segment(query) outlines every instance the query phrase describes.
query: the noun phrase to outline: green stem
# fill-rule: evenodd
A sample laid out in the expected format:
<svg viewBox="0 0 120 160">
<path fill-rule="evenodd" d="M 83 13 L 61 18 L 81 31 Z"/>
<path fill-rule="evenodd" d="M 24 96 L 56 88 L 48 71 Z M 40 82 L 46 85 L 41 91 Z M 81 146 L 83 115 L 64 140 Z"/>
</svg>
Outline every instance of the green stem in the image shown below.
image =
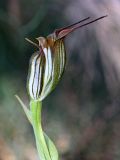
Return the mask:
<svg viewBox="0 0 120 160">
<path fill-rule="evenodd" d="M 51 160 L 50 154 L 46 143 L 44 135 L 41 124 L 41 116 L 42 102 L 40 101 L 34 101 L 32 100 L 30 104 L 30 108 L 32 121 L 32 124 L 35 136 L 37 148 L 40 160 Z"/>
</svg>

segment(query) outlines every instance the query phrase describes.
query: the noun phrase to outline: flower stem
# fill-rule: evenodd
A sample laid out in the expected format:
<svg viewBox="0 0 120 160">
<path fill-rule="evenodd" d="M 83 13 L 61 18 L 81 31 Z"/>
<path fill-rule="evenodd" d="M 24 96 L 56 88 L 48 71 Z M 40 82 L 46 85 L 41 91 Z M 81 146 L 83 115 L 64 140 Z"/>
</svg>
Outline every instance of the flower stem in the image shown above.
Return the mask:
<svg viewBox="0 0 120 160">
<path fill-rule="evenodd" d="M 38 153 L 40 160 L 51 160 L 51 159 L 48 147 L 47 146 L 44 135 L 41 124 L 41 116 L 42 102 L 40 101 L 36 101 L 32 100 L 30 103 L 30 107 L 32 122 L 32 124 L 35 136 L 37 149 L 38 151 Z"/>
</svg>

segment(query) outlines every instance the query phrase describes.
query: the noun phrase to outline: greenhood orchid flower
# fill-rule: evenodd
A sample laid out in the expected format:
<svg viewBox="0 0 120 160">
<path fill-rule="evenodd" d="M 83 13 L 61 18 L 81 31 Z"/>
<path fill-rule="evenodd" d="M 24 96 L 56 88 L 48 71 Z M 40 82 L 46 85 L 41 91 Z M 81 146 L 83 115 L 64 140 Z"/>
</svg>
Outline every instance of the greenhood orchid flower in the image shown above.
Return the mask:
<svg viewBox="0 0 120 160">
<path fill-rule="evenodd" d="M 104 16 L 94 20 L 87 23 L 82 23 L 85 21 L 89 19 L 91 17 L 89 17 L 78 22 L 72 25 L 68 26 L 67 27 L 55 30 L 52 34 L 48 35 L 46 38 L 42 37 L 36 38 L 38 40 L 39 44 L 36 44 L 34 45 L 38 47 L 39 50 L 33 54 L 30 61 L 28 78 L 28 82 L 27 86 L 29 95 L 30 95 L 31 99 L 38 100 L 42 101 L 56 86 L 59 81 L 60 80 L 65 68 L 66 58 L 65 48 L 64 43 L 64 38 L 70 33 L 76 29 L 77 29 L 84 26 L 94 22 L 107 16 Z M 32 42 L 29 39 L 25 39 L 32 43 L 35 44 Z"/>
</svg>

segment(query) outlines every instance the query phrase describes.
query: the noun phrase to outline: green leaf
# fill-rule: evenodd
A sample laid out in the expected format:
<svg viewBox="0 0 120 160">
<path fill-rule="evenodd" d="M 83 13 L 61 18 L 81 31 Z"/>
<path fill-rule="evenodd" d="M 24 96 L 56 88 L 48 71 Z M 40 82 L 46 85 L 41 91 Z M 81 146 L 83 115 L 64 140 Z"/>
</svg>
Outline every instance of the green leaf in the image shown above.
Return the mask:
<svg viewBox="0 0 120 160">
<path fill-rule="evenodd" d="M 45 140 L 47 145 L 50 156 L 51 160 L 58 160 L 58 154 L 57 150 L 55 146 L 49 137 L 44 133 Z"/>
<path fill-rule="evenodd" d="M 31 112 L 30 111 L 21 99 L 18 95 L 15 95 L 16 99 L 18 100 L 22 107 L 30 123 L 32 124 L 31 116 Z"/>
</svg>

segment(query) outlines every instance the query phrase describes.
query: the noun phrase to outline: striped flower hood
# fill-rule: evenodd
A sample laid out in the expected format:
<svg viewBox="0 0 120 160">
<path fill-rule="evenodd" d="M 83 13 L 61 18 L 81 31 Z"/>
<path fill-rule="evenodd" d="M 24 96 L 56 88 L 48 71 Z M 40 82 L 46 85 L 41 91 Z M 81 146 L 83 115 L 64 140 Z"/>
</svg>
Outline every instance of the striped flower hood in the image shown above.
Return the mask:
<svg viewBox="0 0 120 160">
<path fill-rule="evenodd" d="M 31 98 L 31 99 L 38 100 L 42 101 L 56 86 L 61 78 L 62 75 L 65 67 L 66 58 L 65 53 L 65 49 L 63 41 L 63 39 L 60 39 L 52 42 L 50 38 L 49 37 L 46 39 L 42 37 L 40 37 L 39 39 L 38 37 L 39 43 L 39 51 L 35 52 L 32 56 L 30 60 L 29 68 L 28 81 L 27 86 L 28 92 Z"/>
</svg>

